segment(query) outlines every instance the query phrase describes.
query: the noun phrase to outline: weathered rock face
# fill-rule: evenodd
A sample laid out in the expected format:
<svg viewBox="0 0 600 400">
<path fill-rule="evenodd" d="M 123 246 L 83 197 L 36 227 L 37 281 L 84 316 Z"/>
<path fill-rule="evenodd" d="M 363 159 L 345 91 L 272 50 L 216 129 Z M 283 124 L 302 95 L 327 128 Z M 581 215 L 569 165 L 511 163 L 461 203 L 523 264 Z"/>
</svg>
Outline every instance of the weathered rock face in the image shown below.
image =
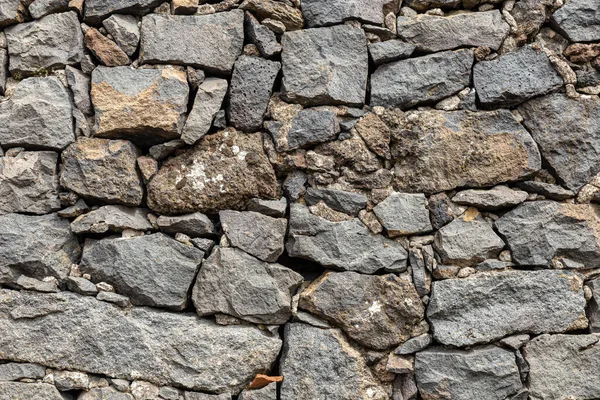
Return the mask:
<svg viewBox="0 0 600 400">
<path fill-rule="evenodd" d="M 212 221 L 205 215 L 201 213 L 193 213 L 179 216 L 160 216 L 156 222 L 157 224 L 163 232 L 171 234 L 181 233 L 193 237 L 199 237 L 212 236 L 216 235 L 215 227 Z"/>
<path fill-rule="evenodd" d="M 244 0 L 240 7 L 244 10 L 250 11 L 256 15 L 260 20 L 269 19 L 274 20 L 282 23 L 287 31 L 302 29 L 304 22 L 302 14 L 299 10 L 287 4 L 273 0 Z"/>
<path fill-rule="evenodd" d="M 149 64 L 160 63 L 189 65 L 219 74 L 230 73 L 237 57 L 241 54 L 244 40 L 244 13 L 240 10 L 234 10 L 229 12 L 195 16 L 176 16 L 153 14 L 144 17 L 142 21 L 141 36 L 141 52 L 143 62 Z"/>
<path fill-rule="evenodd" d="M 302 12 L 308 27 L 313 27 L 324 26 L 343 23 L 344 21 L 352 19 L 358 19 L 365 22 L 380 25 L 384 23 L 384 9 L 392 10 L 397 5 L 397 1 L 393 0 L 376 0 L 372 1 L 366 0 L 307 0 L 302 2 Z"/>
<path fill-rule="evenodd" d="M 161 4 L 161 0 L 86 0 L 85 5 L 85 21 L 89 23 L 98 24 L 110 15 L 115 13 L 130 14 L 142 14 L 150 11 Z"/>
<path fill-rule="evenodd" d="M 283 94 L 288 101 L 305 105 L 341 104 L 356 105 L 361 106 L 365 101 L 365 97 L 368 69 L 368 58 L 365 34 L 363 30 L 344 25 L 331 27 L 310 29 L 285 33 L 282 38 L 282 46 Z"/>
<path fill-rule="evenodd" d="M 295 399 L 304 400 L 323 398 L 334 400 L 341 400 L 351 398 L 366 398 L 376 400 L 389 399 L 384 385 L 375 379 L 365 362 L 361 353 L 351 345 L 339 330 L 333 329 L 322 329 L 299 323 L 286 324 L 284 336 L 284 345 L 281 361 L 280 372 L 285 378 L 281 387 L 281 398 L 287 400 Z"/>
<path fill-rule="evenodd" d="M 327 272 L 300 293 L 299 307 L 315 315 L 330 321 L 347 333 L 349 337 L 365 347 L 383 350 L 397 345 L 409 339 L 413 331 L 424 318 L 424 308 L 412 284 L 393 275 L 372 276 L 351 272 Z"/>
<path fill-rule="evenodd" d="M 137 49 L 140 39 L 140 30 L 138 27 L 138 20 L 135 16 L 115 14 L 102 21 L 102 23 L 105 28 L 119 46 L 127 55 L 132 56 Z"/>
<path fill-rule="evenodd" d="M 561 203 L 550 201 L 539 201 L 524 204 L 506 214 L 495 223 L 500 234 L 505 237 L 515 262 L 522 265 L 543 266 L 552 267 L 555 262 L 562 263 L 565 268 L 599 268 L 600 242 L 598 228 L 600 210 L 594 205 Z"/>
<path fill-rule="evenodd" d="M 139 144 L 155 144 L 179 137 L 184 123 L 188 100 L 189 89 L 185 72 L 170 68 L 158 69 L 141 69 L 137 70 L 126 67 L 117 67 L 113 68 L 99 67 L 92 72 L 92 85 L 91 92 L 92 102 L 95 110 L 96 128 L 97 137 L 127 139 Z"/>
<path fill-rule="evenodd" d="M 260 134 L 247 134 L 239 133 L 232 129 L 227 129 L 201 139 L 195 147 L 178 156 L 167 161 L 148 185 L 148 204 L 153 210 L 163 213 L 182 213 L 198 211 L 211 214 L 220 209 L 241 209 L 246 201 L 253 197 L 270 198 L 279 198 L 278 187 L 273 170 L 264 153 Z"/>
<path fill-rule="evenodd" d="M 107 205 L 77 217 L 71 224 L 72 231 L 77 234 L 90 233 L 120 232 L 126 229 L 131 229 L 139 231 L 151 230 L 153 228 L 147 218 L 148 210 L 143 209 L 120 206 Z"/>
<path fill-rule="evenodd" d="M 429 218 L 429 212 L 427 208 L 427 200 L 423 194 L 393 193 L 382 202 L 373 208 L 373 211 L 382 224 L 390 237 L 402 235 L 409 235 L 428 232 L 433 229 Z"/>
<path fill-rule="evenodd" d="M 416 378 L 420 394 L 424 400 L 434 400 L 442 398 L 461 400 L 481 399 L 504 400 L 517 393 L 523 387 L 513 352 L 494 346 L 484 346 L 482 347 L 475 347 L 469 350 L 452 350 L 439 347 L 430 348 L 418 353 L 415 360 Z"/>
<path fill-rule="evenodd" d="M 208 133 L 213 124 L 214 118 L 220 109 L 228 89 L 228 84 L 225 79 L 215 78 L 208 78 L 199 85 L 194 101 L 194 105 L 187 118 L 181 137 L 184 142 L 188 144 L 194 144 L 201 138 Z"/>
<path fill-rule="evenodd" d="M 103 65 L 111 67 L 123 66 L 130 63 L 129 57 L 127 55 L 116 43 L 100 33 L 96 28 L 89 28 L 85 34 L 84 39 L 85 45 L 90 51 Z"/>
<path fill-rule="evenodd" d="M 363 194 L 331 189 L 320 189 L 308 188 L 305 194 L 304 198 L 309 205 L 314 205 L 321 201 L 325 202 L 329 207 L 337 211 L 343 212 L 350 215 L 356 216 L 359 212 L 367 206 L 367 197 Z"/>
<path fill-rule="evenodd" d="M 240 391 L 255 375 L 269 369 L 281 348 L 281 340 L 263 333 L 256 328 L 248 326 L 219 326 L 190 314 L 176 314 L 144 308 L 136 308 L 126 311 L 92 298 L 66 293 L 46 295 L 2 289 L 0 297 L 0 356 L 4 359 L 16 359 L 42 363 L 47 366 L 60 369 L 73 369 L 127 379 L 141 379 L 161 385 L 177 385 L 188 389 L 213 392 Z M 64 330 L 68 330 L 71 334 L 63 335 Z M 99 351 L 103 357 L 96 357 Z"/>
<path fill-rule="evenodd" d="M 517 271 L 497 273 L 480 273 L 465 279 L 451 279 L 434 282 L 431 299 L 427 311 L 427 316 L 432 328 L 434 339 L 443 344 L 461 346 L 490 342 L 515 333 L 531 333 L 562 332 L 587 328 L 587 320 L 585 316 L 585 300 L 583 296 L 582 279 L 579 275 L 568 271 Z"/>
<path fill-rule="evenodd" d="M 370 56 L 375 65 L 379 65 L 390 62 L 410 57 L 416 48 L 416 45 L 407 43 L 400 40 L 390 40 L 382 42 L 370 43 L 368 46 Z"/>
<path fill-rule="evenodd" d="M 24 21 L 24 10 L 20 0 L 4 0 L 0 2 L 0 29 L 10 25 Z"/>
<path fill-rule="evenodd" d="M 506 208 L 517 205 L 525 201 L 528 197 L 528 193 L 523 191 L 510 189 L 508 186 L 500 185 L 488 190 L 483 190 L 471 189 L 458 192 L 452 199 L 453 202 L 459 204 L 472 206 L 482 210 L 495 210 L 503 208 Z"/>
<path fill-rule="evenodd" d="M 41 400 L 62 400 L 63 398 L 54 385 L 43 383 L 32 383 L 10 382 L 0 382 L 0 398 L 15 399 L 23 398 Z"/>
<path fill-rule="evenodd" d="M 587 42 L 600 40 L 600 15 L 598 11 L 600 8 L 600 2 L 597 0 L 575 0 L 569 2 L 555 12 L 552 16 L 552 20 L 562 33 L 572 41 L 579 42 Z"/>
<path fill-rule="evenodd" d="M 287 151 L 296 149 L 309 147 L 315 144 L 333 140 L 340 133 L 340 128 L 338 120 L 334 112 L 328 110 L 307 109 L 299 111 L 288 123 L 277 121 L 268 121 L 265 126 L 272 136 L 278 151 Z"/>
<path fill-rule="evenodd" d="M 433 193 L 442 190 L 450 190 L 459 186 L 482 187 L 523 178 L 541 169 L 541 158 L 535 143 L 527 131 L 518 123 L 510 112 L 505 110 L 499 110 L 494 112 L 480 112 L 474 113 L 467 111 L 444 112 L 438 111 L 423 111 L 410 113 L 410 120 L 403 123 L 395 136 L 395 143 L 392 148 L 392 153 L 397 154 L 399 159 L 395 166 L 395 187 L 401 191 Z M 445 153 L 445 157 L 436 157 L 441 152 Z M 407 129 L 411 134 L 402 134 Z"/>
</svg>

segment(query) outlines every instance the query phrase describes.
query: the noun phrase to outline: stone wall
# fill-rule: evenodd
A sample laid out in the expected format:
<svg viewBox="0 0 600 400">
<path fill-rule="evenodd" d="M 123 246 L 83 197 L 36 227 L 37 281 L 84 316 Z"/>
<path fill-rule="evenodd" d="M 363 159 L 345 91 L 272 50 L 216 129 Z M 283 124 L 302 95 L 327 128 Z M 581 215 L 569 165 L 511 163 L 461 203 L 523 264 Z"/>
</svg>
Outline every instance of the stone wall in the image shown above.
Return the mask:
<svg viewBox="0 0 600 400">
<path fill-rule="evenodd" d="M 600 280 L 600 4 L 597 0 L 209 0 L 0 0 L 0 400 L 590 400 L 600 398 Z"/>
</svg>

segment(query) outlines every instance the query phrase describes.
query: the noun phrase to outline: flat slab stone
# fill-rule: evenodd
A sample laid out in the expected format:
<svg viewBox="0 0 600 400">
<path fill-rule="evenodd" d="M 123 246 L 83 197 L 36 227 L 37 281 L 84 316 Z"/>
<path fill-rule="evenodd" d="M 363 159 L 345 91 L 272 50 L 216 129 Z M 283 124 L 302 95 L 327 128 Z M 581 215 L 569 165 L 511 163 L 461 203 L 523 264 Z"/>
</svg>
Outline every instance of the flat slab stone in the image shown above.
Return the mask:
<svg viewBox="0 0 600 400">
<path fill-rule="evenodd" d="M 54 385 L 43 383 L 33 383 L 11 382 L 0 382 L 0 398 L 7 399 L 24 399 L 47 400 L 63 400 L 63 398 Z"/>
<path fill-rule="evenodd" d="M 379 65 L 403 59 L 410 57 L 416 48 L 416 45 L 399 40 L 386 40 L 388 41 L 381 42 L 369 43 L 368 48 L 371 59 L 375 65 Z"/>
<path fill-rule="evenodd" d="M 488 190 L 469 189 L 458 192 L 452 199 L 452 201 L 458 204 L 472 206 L 482 210 L 495 210 L 509 207 L 517 205 L 525 201 L 528 197 L 528 193 L 520 190 L 514 190 L 506 186 L 500 185 Z"/>
<path fill-rule="evenodd" d="M 230 74 L 236 59 L 242 52 L 244 37 L 244 11 L 235 9 L 231 11 L 197 16 L 152 14 L 145 16 L 142 21 L 141 34 L 141 62 L 148 64 L 179 64 L 188 65 L 218 74 Z"/>
<path fill-rule="evenodd" d="M 427 317 L 432 329 L 434 339 L 443 344 L 457 346 L 465 346 L 493 341 L 517 333 L 530 333 L 534 334 L 582 329 L 588 327 L 585 312 L 586 301 L 583 296 L 582 279 L 578 274 L 569 271 L 543 270 L 541 271 L 517 271 L 493 273 L 479 273 L 464 279 L 450 279 L 434 282 L 431 298 L 427 311 Z"/>
<path fill-rule="evenodd" d="M 116 205 L 107 205 L 79 216 L 71 223 L 71 228 L 73 232 L 77 234 L 114 232 L 121 232 L 126 229 L 131 229 L 141 231 L 151 230 L 154 228 L 147 218 L 148 210 L 141 208 L 134 208 Z"/>
<path fill-rule="evenodd" d="M 394 4 L 394 0 L 304 0 L 302 3 L 302 13 L 309 28 L 339 24 L 347 20 L 359 20 L 363 22 L 379 25 L 384 24 L 384 8 L 389 8 L 388 13 L 392 10 Z"/>
<path fill-rule="evenodd" d="M 24 363 L 10 363 L 0 364 L 0 381 L 14 381 L 24 379 L 42 379 L 46 374 L 46 368 L 43 366 L 38 364 Z"/>
<path fill-rule="evenodd" d="M 587 42 L 600 40 L 600 15 L 597 10 L 600 10 L 600 0 L 573 0 L 566 3 L 555 12 L 552 16 L 552 21 L 558 28 L 558 30 L 573 42 Z"/>
<path fill-rule="evenodd" d="M 115 13 L 141 15 L 149 12 L 162 3 L 162 0 L 86 0 L 85 7 L 84 19 L 87 23 L 98 24 L 103 20 Z"/>
<path fill-rule="evenodd" d="M 350 215 L 355 216 L 363 209 L 367 207 L 367 198 L 364 194 L 332 189 L 316 189 L 311 187 L 307 189 L 304 198 L 308 205 L 314 205 L 321 201 L 325 202 L 329 207 L 337 211 L 343 212 Z"/>
<path fill-rule="evenodd" d="M 180 233 L 193 237 L 210 237 L 215 236 L 217 232 L 213 223 L 207 216 L 201 213 L 193 213 L 179 216 L 159 216 L 156 222 L 157 224 L 163 232 L 175 235 L 175 234 Z"/>
<path fill-rule="evenodd" d="M 410 235 L 420 233 L 425 233 L 433 230 L 430 220 L 426 197 L 422 194 L 400 193 L 395 192 L 374 207 L 373 211 L 383 226 L 390 237 L 405 235 Z"/>
<path fill-rule="evenodd" d="M 174 385 L 190 390 L 218 393 L 237 393 L 247 386 L 257 373 L 266 373 L 277 358 L 282 343 L 278 336 L 271 336 L 249 325 L 220 326 L 191 314 L 173 313 L 141 307 L 124 310 L 111 304 L 88 297 L 65 292 L 54 294 L 0 290 L 0 358 L 8 360 L 16 359 L 40 363 L 52 368 L 83 371 L 122 379 L 147 381 L 161 386 Z"/>
</svg>

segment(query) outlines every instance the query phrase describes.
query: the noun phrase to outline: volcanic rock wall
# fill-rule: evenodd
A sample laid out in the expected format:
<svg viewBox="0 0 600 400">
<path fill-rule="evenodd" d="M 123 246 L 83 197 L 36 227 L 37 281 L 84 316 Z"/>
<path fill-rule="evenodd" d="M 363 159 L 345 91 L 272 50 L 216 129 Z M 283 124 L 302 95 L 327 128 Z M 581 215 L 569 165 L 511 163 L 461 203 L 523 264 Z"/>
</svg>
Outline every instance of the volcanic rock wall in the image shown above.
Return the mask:
<svg viewBox="0 0 600 400">
<path fill-rule="evenodd" d="M 600 399 L 600 280 L 600 103 L 600 0 L 237 0 L 235 0 L 0 0 L 0 400 L 528 400 Z"/>
</svg>

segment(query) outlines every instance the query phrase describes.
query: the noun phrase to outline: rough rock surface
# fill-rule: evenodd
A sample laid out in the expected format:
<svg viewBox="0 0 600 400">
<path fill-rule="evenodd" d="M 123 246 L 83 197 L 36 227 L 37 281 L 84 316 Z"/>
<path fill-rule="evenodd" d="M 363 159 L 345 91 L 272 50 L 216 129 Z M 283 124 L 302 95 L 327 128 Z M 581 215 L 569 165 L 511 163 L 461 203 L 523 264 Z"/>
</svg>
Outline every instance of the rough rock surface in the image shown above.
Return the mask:
<svg viewBox="0 0 600 400">
<path fill-rule="evenodd" d="M 392 10 L 395 0 L 304 0 L 302 3 L 302 12 L 306 22 L 307 26 L 311 28 L 320 26 L 324 26 L 343 23 L 344 21 L 352 19 L 358 19 L 365 22 L 377 25 L 383 24 L 384 20 L 384 9 Z"/>
<path fill-rule="evenodd" d="M 510 189 L 508 186 L 500 185 L 488 190 L 471 189 L 458 192 L 452 199 L 453 202 L 464 205 L 472 206 L 482 210 L 495 210 L 503 208 L 506 208 L 517 205 L 525 201 L 528 197 L 528 193 L 523 191 Z"/>
<path fill-rule="evenodd" d="M 389 41 L 370 43 L 368 47 L 370 56 L 375 65 L 379 65 L 410 57 L 416 48 L 416 45 L 407 43 L 400 40 L 387 40 Z"/>
<path fill-rule="evenodd" d="M 568 2 L 562 7 L 557 10 L 552 16 L 552 21 L 556 24 L 560 31 L 571 40 L 577 42 L 587 42 L 600 40 L 600 15 L 598 11 L 600 8 L 600 2 L 597 0 L 573 0 Z"/>
<path fill-rule="evenodd" d="M 10 382 L 0 382 L 0 398 L 9 399 L 24 399 L 47 400 L 64 400 L 54 385 L 43 383 L 32 383 Z"/>
<path fill-rule="evenodd" d="M 193 237 L 199 237 L 212 236 L 216 235 L 215 227 L 212 221 L 205 215 L 201 213 L 193 213 L 179 216 L 160 216 L 156 222 L 159 227 L 163 232 L 171 234 L 181 233 Z"/>
<path fill-rule="evenodd" d="M 0 2 L 0 28 L 4 28 L 7 26 L 24 21 L 23 11 L 21 0 L 4 0 Z"/>
<path fill-rule="evenodd" d="M 89 28 L 85 34 L 84 41 L 87 48 L 103 65 L 110 67 L 124 66 L 130 63 L 129 57 L 127 55 L 114 41 L 101 34 L 96 28 Z"/>
<path fill-rule="evenodd" d="M 74 233 L 79 234 L 91 233 L 120 232 L 126 229 L 131 229 L 141 231 L 152 230 L 153 228 L 147 218 L 148 210 L 115 205 L 107 205 L 77 217 L 71 224 L 71 228 Z"/>
<path fill-rule="evenodd" d="M 429 218 L 429 212 L 427 208 L 427 200 L 423 194 L 398 193 L 393 193 L 373 208 L 373 211 L 387 232 L 390 237 L 423 233 L 427 233 L 433 229 Z"/>
<path fill-rule="evenodd" d="M 337 211 L 343 212 L 350 215 L 355 216 L 363 209 L 367 206 L 367 197 L 363 194 L 332 189 L 320 189 L 308 188 L 305 194 L 304 198 L 308 205 L 313 205 L 321 201 L 325 202 L 328 206 Z"/>
<path fill-rule="evenodd" d="M 103 20 L 111 15 L 116 13 L 129 14 L 141 14 L 149 11 L 161 4 L 162 0 L 85 0 L 85 21 L 94 24 L 98 24 Z"/>
<path fill-rule="evenodd" d="M 140 39 L 140 30 L 138 27 L 138 20 L 135 16 L 115 14 L 102 21 L 102 23 L 105 28 L 119 46 L 127 55 L 132 56 L 137 49 Z"/>
<path fill-rule="evenodd" d="M 567 271 L 516 271 L 499 273 L 480 273 L 466 279 L 451 279 L 434 282 L 431 299 L 427 311 L 427 317 L 431 325 L 434 339 L 442 344 L 460 346 L 490 342 L 515 333 L 532 333 L 563 332 L 587 327 L 587 320 L 585 314 L 585 300 L 583 296 L 582 278 L 577 274 Z"/>
<path fill-rule="evenodd" d="M 207 78 L 198 87 L 194 101 L 194 105 L 189 114 L 182 132 L 181 139 L 187 144 L 193 144 L 206 135 L 212 126 L 216 115 L 221 108 L 224 99 L 228 89 L 228 84 L 225 79 L 215 78 Z"/>
<path fill-rule="evenodd" d="M 289 124 L 278 122 L 269 121 L 265 125 L 273 138 L 278 151 L 287 151 L 296 149 L 309 147 L 315 144 L 325 142 L 334 139 L 340 131 L 339 122 L 334 112 L 328 110 L 308 109 L 298 111 Z"/>
<path fill-rule="evenodd" d="M 287 31 L 291 31 L 300 29 L 304 26 L 304 21 L 301 11 L 285 3 L 273 0 L 244 0 L 240 6 L 243 10 L 252 11 L 260 20 L 271 19 L 282 23 Z"/>
</svg>

